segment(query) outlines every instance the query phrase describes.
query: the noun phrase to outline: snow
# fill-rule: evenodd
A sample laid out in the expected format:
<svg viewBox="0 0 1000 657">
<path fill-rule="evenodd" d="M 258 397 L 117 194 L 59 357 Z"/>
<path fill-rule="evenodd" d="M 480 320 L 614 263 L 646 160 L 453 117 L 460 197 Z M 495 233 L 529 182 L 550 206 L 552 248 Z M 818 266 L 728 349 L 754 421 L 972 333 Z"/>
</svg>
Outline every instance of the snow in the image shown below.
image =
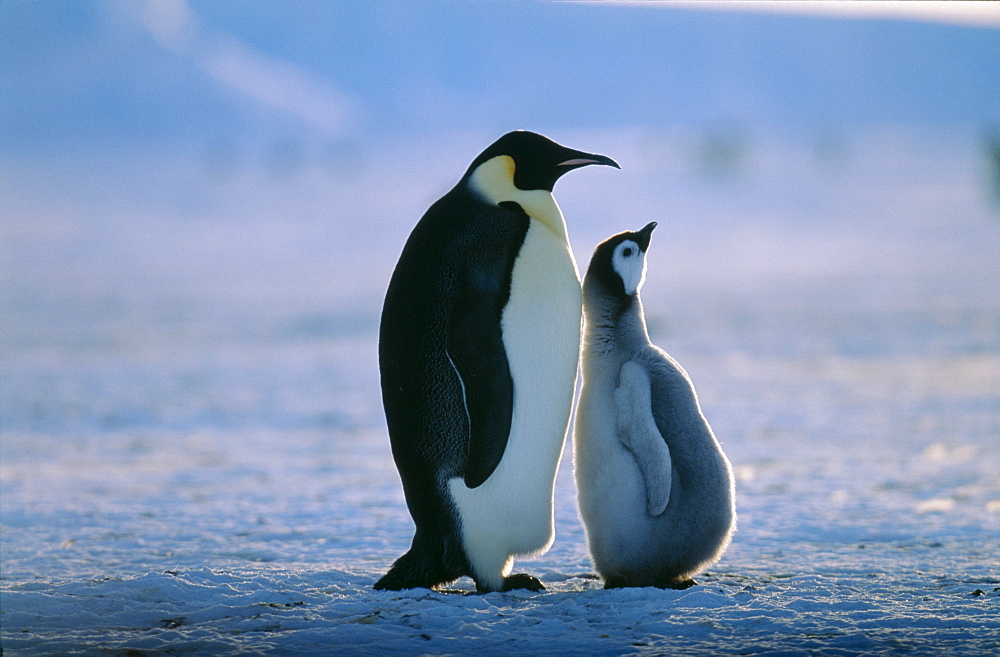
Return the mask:
<svg viewBox="0 0 1000 657">
<path fill-rule="evenodd" d="M 842 145 L 843 161 L 819 160 L 809 143 L 763 138 L 752 148 L 753 166 L 733 172 L 698 172 L 666 157 L 681 141 L 613 131 L 571 135 L 562 141 L 615 156 L 624 170 L 575 173 L 556 188 L 582 266 L 603 237 L 657 220 L 644 292 L 652 339 L 684 364 L 737 474 L 738 531 L 726 555 L 688 591 L 603 590 L 589 563 L 567 449 L 556 485 L 556 540 L 549 553 L 514 565 L 541 578 L 547 591 L 476 594 L 466 578 L 447 591 L 375 592 L 371 585 L 408 546 L 412 527 L 389 451 L 377 386 L 376 331 L 382 292 L 403 239 L 419 212 L 465 167 L 468 134 L 437 142 L 379 143 L 382 156 L 345 186 L 312 178 L 278 182 L 242 174 L 216 184 L 199 210 L 148 207 L 122 183 L 107 192 L 86 183 L 109 173 L 75 166 L 42 180 L 27 167 L 9 168 L 1 190 L 14 210 L 4 220 L 0 477 L 0 638 L 5 654 L 417 655 L 902 654 L 992 655 L 1000 653 L 1000 340 L 1000 223 L 986 191 L 975 134 L 858 133 Z M 434 152 L 433 170 L 369 207 L 364 200 L 386 170 L 399 179 L 418 153 Z M 111 174 L 162 190 L 194 174 L 167 158 L 153 183 L 123 167 Z M 81 191 L 67 200 L 46 195 L 74 184 Z"/>
</svg>

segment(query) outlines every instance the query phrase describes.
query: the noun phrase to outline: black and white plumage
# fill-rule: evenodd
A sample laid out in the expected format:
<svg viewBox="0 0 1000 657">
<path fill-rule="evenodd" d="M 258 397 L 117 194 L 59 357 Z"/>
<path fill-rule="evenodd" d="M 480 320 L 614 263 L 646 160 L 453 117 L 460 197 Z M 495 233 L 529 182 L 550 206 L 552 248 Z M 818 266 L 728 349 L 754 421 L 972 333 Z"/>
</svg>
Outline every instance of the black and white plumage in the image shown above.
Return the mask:
<svg viewBox="0 0 1000 657">
<path fill-rule="evenodd" d="M 593 563 L 608 588 L 631 586 L 684 588 L 694 583 L 692 577 L 722 556 L 735 528 L 734 482 L 730 465 L 702 412 L 692 382 L 679 364 L 649 341 L 639 293 L 646 269 L 645 257 L 655 222 L 636 232 L 625 232 L 611 237 L 596 248 L 583 283 L 585 324 L 582 360 L 582 389 L 575 417 L 574 454 L 580 512 L 584 522 Z"/>
<path fill-rule="evenodd" d="M 557 179 L 570 170 L 592 164 L 617 165 L 611 158 L 569 149 L 535 133 L 520 131 L 505 134 L 476 158 L 456 186 L 429 208 L 408 239 L 389 283 L 380 324 L 379 353 L 382 394 L 393 454 L 416 530 L 411 547 L 375 585 L 375 589 L 432 588 L 469 574 L 480 591 L 544 587 L 530 575 L 509 575 L 513 557 L 547 550 L 553 537 L 552 496 L 554 480 L 568 427 L 577 373 L 581 325 L 581 287 L 564 220 L 551 192 Z"/>
</svg>

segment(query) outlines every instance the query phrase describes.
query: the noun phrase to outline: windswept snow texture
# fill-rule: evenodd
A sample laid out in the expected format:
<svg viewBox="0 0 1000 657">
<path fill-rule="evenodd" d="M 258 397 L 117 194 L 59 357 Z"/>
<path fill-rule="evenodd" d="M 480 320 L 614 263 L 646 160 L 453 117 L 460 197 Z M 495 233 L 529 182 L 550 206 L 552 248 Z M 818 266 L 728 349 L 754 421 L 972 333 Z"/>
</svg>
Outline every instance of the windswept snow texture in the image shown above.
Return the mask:
<svg viewBox="0 0 1000 657">
<path fill-rule="evenodd" d="M 402 242 L 419 213 L 463 170 L 470 139 L 380 143 L 348 185 L 325 179 L 259 180 L 244 172 L 214 183 L 215 203 L 199 217 L 93 201 L 88 212 L 47 199 L 46 189 L 70 189 L 92 201 L 110 175 L 125 190 L 136 170 L 68 166 L 42 180 L 26 168 L 9 167 L 0 192 L 9 202 L 3 228 L 2 384 L 0 640 L 6 655 L 609 655 L 1000 655 L 1000 226 L 976 134 L 865 133 L 843 136 L 831 160 L 807 142 L 760 138 L 747 147 L 743 168 L 698 173 L 669 157 L 689 151 L 697 136 L 626 132 L 559 135 L 567 143 L 613 154 L 624 170 L 574 173 L 557 188 L 582 268 L 595 244 L 611 234 L 657 220 L 644 293 L 652 338 L 685 365 L 738 476 L 739 529 L 725 557 L 687 591 L 603 590 L 588 560 L 567 450 L 556 485 L 557 540 L 546 555 L 514 565 L 541 578 L 548 590 L 477 595 L 468 579 L 445 591 L 375 592 L 371 585 L 408 546 L 412 530 L 385 433 L 378 388 L 376 334 L 381 296 Z M 153 168 L 164 190 L 191 187 L 191 172 L 165 158 Z M 440 175 L 440 180 L 413 179 L 415 152 Z M 393 199 L 375 192 L 385 179 L 400 181 Z"/>
</svg>

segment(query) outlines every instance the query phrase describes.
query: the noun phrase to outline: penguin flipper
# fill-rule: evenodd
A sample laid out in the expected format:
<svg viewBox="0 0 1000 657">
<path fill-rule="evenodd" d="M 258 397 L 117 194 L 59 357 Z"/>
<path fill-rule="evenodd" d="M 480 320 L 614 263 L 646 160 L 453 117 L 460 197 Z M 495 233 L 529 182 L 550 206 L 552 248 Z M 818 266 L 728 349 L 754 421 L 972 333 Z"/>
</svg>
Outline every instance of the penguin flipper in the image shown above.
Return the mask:
<svg viewBox="0 0 1000 657">
<path fill-rule="evenodd" d="M 647 495 L 647 510 L 653 517 L 663 513 L 669 501 L 672 484 L 672 464 L 670 451 L 656 424 L 652 411 L 650 379 L 646 369 L 637 361 L 628 361 L 622 366 L 619 376 L 619 384 L 615 391 L 618 438 L 634 455 L 645 483 Z"/>
<path fill-rule="evenodd" d="M 503 304 L 497 297 L 502 293 L 500 286 L 481 285 L 485 281 L 478 281 L 479 285 L 471 285 L 457 300 L 449 324 L 447 342 L 448 356 L 461 383 L 468 424 L 468 450 L 464 473 L 465 484 L 470 488 L 478 487 L 489 478 L 501 460 L 506 449 L 511 426 L 513 410 L 513 382 L 502 338 L 500 323 L 500 310 Z"/>
</svg>

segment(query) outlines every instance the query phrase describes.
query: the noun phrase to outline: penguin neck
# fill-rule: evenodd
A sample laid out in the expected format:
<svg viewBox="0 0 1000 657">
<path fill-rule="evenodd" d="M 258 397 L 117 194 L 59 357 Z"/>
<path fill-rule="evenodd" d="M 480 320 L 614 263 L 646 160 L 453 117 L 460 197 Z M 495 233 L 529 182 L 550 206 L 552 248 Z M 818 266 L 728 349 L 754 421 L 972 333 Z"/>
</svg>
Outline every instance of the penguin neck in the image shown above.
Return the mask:
<svg viewBox="0 0 1000 657">
<path fill-rule="evenodd" d="M 585 349 L 606 352 L 614 351 L 623 347 L 636 348 L 649 343 L 649 339 L 642 304 L 637 294 L 624 297 L 617 296 L 611 297 L 600 294 L 588 294 L 585 288 Z"/>
<path fill-rule="evenodd" d="M 472 172 L 468 182 L 470 188 L 490 203 L 515 202 L 531 217 L 568 244 L 568 236 L 564 217 L 552 193 L 545 189 L 523 190 L 516 187 L 513 182 L 515 166 L 514 160 L 510 156 L 502 155 L 490 159 L 480 165 Z"/>
</svg>

